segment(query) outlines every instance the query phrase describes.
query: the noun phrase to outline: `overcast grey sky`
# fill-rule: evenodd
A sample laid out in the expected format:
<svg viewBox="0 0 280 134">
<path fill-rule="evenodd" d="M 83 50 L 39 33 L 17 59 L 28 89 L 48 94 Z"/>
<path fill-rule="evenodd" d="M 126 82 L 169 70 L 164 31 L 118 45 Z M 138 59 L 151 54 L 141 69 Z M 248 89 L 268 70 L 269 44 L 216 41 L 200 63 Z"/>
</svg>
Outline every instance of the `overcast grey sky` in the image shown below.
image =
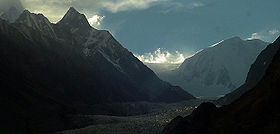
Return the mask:
<svg viewBox="0 0 280 134">
<path fill-rule="evenodd" d="M 243 39 L 261 39 L 265 41 L 272 42 L 280 33 L 280 15 L 279 0 L 21 0 L 25 8 L 36 13 L 42 13 L 46 16 L 53 22 L 57 22 L 65 13 L 70 6 L 74 7 L 79 11 L 85 14 L 93 26 L 99 29 L 106 29 L 110 31 L 124 47 L 136 54 L 153 53 L 155 50 L 158 54 L 158 47 L 161 51 L 168 51 L 172 54 L 182 56 L 175 51 L 182 53 L 186 56 L 217 42 L 237 35 Z M 1 3 L 11 1 L 16 0 L 1 0 Z"/>
</svg>

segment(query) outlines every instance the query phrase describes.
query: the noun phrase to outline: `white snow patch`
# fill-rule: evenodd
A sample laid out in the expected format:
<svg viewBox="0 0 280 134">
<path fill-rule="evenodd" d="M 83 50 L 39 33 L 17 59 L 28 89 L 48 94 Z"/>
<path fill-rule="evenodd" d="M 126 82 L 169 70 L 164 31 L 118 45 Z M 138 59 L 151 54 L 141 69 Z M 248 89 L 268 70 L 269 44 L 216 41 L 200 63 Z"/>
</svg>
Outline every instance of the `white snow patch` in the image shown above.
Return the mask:
<svg viewBox="0 0 280 134">
<path fill-rule="evenodd" d="M 221 41 L 210 46 L 210 47 L 214 47 L 218 45 L 224 41 L 223 39 L 222 41 Z"/>
</svg>

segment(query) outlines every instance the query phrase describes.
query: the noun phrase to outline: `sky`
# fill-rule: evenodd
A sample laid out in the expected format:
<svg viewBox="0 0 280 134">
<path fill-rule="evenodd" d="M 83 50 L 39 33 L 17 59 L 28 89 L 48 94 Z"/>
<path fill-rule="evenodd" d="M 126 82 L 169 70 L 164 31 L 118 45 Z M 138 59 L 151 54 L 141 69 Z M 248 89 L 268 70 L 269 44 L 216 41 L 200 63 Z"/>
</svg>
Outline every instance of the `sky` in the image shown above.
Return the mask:
<svg viewBox="0 0 280 134">
<path fill-rule="evenodd" d="M 182 57 L 185 58 L 200 50 L 218 42 L 237 35 L 243 39 L 260 39 L 269 42 L 273 42 L 280 34 L 280 19 L 279 15 L 280 9 L 280 0 L 21 0 L 24 7 L 30 11 L 36 13 L 43 13 L 53 23 L 58 22 L 71 6 L 75 8 L 80 12 L 86 15 L 91 25 L 96 28 L 109 30 L 120 43 L 138 57 L 151 62 L 159 62 L 174 63 L 183 62 Z M 1 0 L 0 5 L 9 1 L 18 1 L 16 0 Z"/>
</svg>

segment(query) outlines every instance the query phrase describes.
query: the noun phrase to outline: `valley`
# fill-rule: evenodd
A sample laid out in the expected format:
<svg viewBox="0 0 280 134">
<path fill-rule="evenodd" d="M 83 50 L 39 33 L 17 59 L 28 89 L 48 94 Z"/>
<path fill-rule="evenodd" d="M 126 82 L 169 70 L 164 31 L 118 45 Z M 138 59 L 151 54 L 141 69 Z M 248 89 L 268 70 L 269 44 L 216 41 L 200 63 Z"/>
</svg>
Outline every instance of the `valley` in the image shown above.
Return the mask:
<svg viewBox="0 0 280 134">
<path fill-rule="evenodd" d="M 165 126 L 167 124 L 174 118 L 177 116 L 186 116 L 190 114 L 197 106 L 203 102 L 207 101 L 209 100 L 195 99 L 196 100 L 183 101 L 181 102 L 168 104 L 164 103 L 144 103 L 149 105 L 150 109 L 149 113 L 141 115 L 127 116 L 120 116 L 98 115 L 85 115 L 92 120 L 92 124 L 84 128 L 79 129 L 69 130 L 55 133 L 58 134 L 95 134 L 129 134 L 133 133 L 142 134 L 160 134 Z"/>
<path fill-rule="evenodd" d="M 265 6 L 264 2 L 255 2 L 256 5 L 239 0 L 235 3 L 225 2 L 218 4 L 210 2 L 192 3 L 175 0 L 112 0 L 96 1 L 68 0 L 64 1 L 56 0 L 49 1 L 37 0 L 0 0 L 0 7 L 0 134 L 280 134 L 280 105 L 279 101 L 280 77 L 280 25 L 274 20 L 280 16 L 273 16 L 276 11 L 269 8 L 262 10 L 257 6 Z M 258 10 L 270 12 L 270 16 L 265 12 L 265 18 L 260 12 L 256 18 L 253 12 L 257 14 Z M 239 6 L 233 10 L 219 8 L 226 6 L 231 8 L 235 5 Z M 271 7 L 278 4 L 270 4 Z M 244 11 L 237 8 L 249 10 Z"/>
</svg>

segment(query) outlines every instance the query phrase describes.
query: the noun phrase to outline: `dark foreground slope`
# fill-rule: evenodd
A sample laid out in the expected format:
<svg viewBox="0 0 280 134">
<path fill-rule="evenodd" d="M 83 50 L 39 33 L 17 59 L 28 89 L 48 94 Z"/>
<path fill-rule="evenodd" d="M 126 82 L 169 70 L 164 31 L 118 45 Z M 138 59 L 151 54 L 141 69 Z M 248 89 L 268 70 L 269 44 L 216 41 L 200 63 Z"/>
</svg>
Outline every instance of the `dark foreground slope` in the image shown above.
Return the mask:
<svg viewBox="0 0 280 134">
<path fill-rule="evenodd" d="M 58 129 L 69 128 L 74 127 L 70 120 L 66 118 L 66 112 L 72 113 L 74 110 L 67 106 L 63 104 L 59 103 L 59 101 L 50 96 L 46 93 L 47 89 L 43 89 L 39 84 L 34 83 L 34 80 L 30 79 L 29 72 L 24 72 L 20 70 L 30 65 L 25 59 L 37 58 L 41 58 L 42 54 L 40 49 L 36 50 L 35 44 L 28 40 L 14 28 L 8 25 L 1 21 L 1 29 L 9 29 L 9 32 L 5 33 L 0 32 L 0 58 L 0 82 L 1 86 L 0 103 L 1 108 L 0 115 L 1 123 L 0 128 L 0 132 L 8 134 L 26 133 L 38 133 L 47 132 L 51 132 Z M 32 57 L 35 53 L 36 57 Z"/>
<path fill-rule="evenodd" d="M 152 102 L 175 102 L 195 98 L 179 87 L 173 86 L 168 83 L 161 80 L 129 51 L 121 46 L 108 31 L 98 30 L 91 27 L 87 21 L 86 17 L 78 12 L 74 8 L 70 8 L 69 10 L 60 22 L 56 24 L 50 23 L 47 18 L 40 14 L 33 14 L 28 11 L 24 11 L 16 21 L 15 23 L 9 23 L 0 19 L 0 78 L 1 128 L 0 133 L 19 133 L 23 134 L 53 132 L 53 131 L 82 126 L 88 123 L 87 119 L 81 118 L 73 121 L 77 114 L 93 114 L 97 111 L 104 114 L 114 114 L 114 112 L 91 108 L 94 105 L 101 105 L 116 102 L 120 103 L 125 102 L 145 101 Z"/>
<path fill-rule="evenodd" d="M 258 83 L 258 84 L 231 104 L 220 108 L 216 108 L 215 104 L 209 103 L 204 103 L 199 106 L 192 114 L 184 118 L 180 117 L 175 118 L 170 124 L 166 126 L 163 132 L 165 134 L 208 134 L 206 133 L 213 134 L 262 134 L 267 133 L 272 134 L 276 134 L 280 133 L 280 105 L 279 98 L 280 90 L 279 92 L 280 84 L 280 51 L 278 50 L 262 79 Z M 275 45 L 280 45 L 280 37 L 272 44 Z"/>
</svg>

